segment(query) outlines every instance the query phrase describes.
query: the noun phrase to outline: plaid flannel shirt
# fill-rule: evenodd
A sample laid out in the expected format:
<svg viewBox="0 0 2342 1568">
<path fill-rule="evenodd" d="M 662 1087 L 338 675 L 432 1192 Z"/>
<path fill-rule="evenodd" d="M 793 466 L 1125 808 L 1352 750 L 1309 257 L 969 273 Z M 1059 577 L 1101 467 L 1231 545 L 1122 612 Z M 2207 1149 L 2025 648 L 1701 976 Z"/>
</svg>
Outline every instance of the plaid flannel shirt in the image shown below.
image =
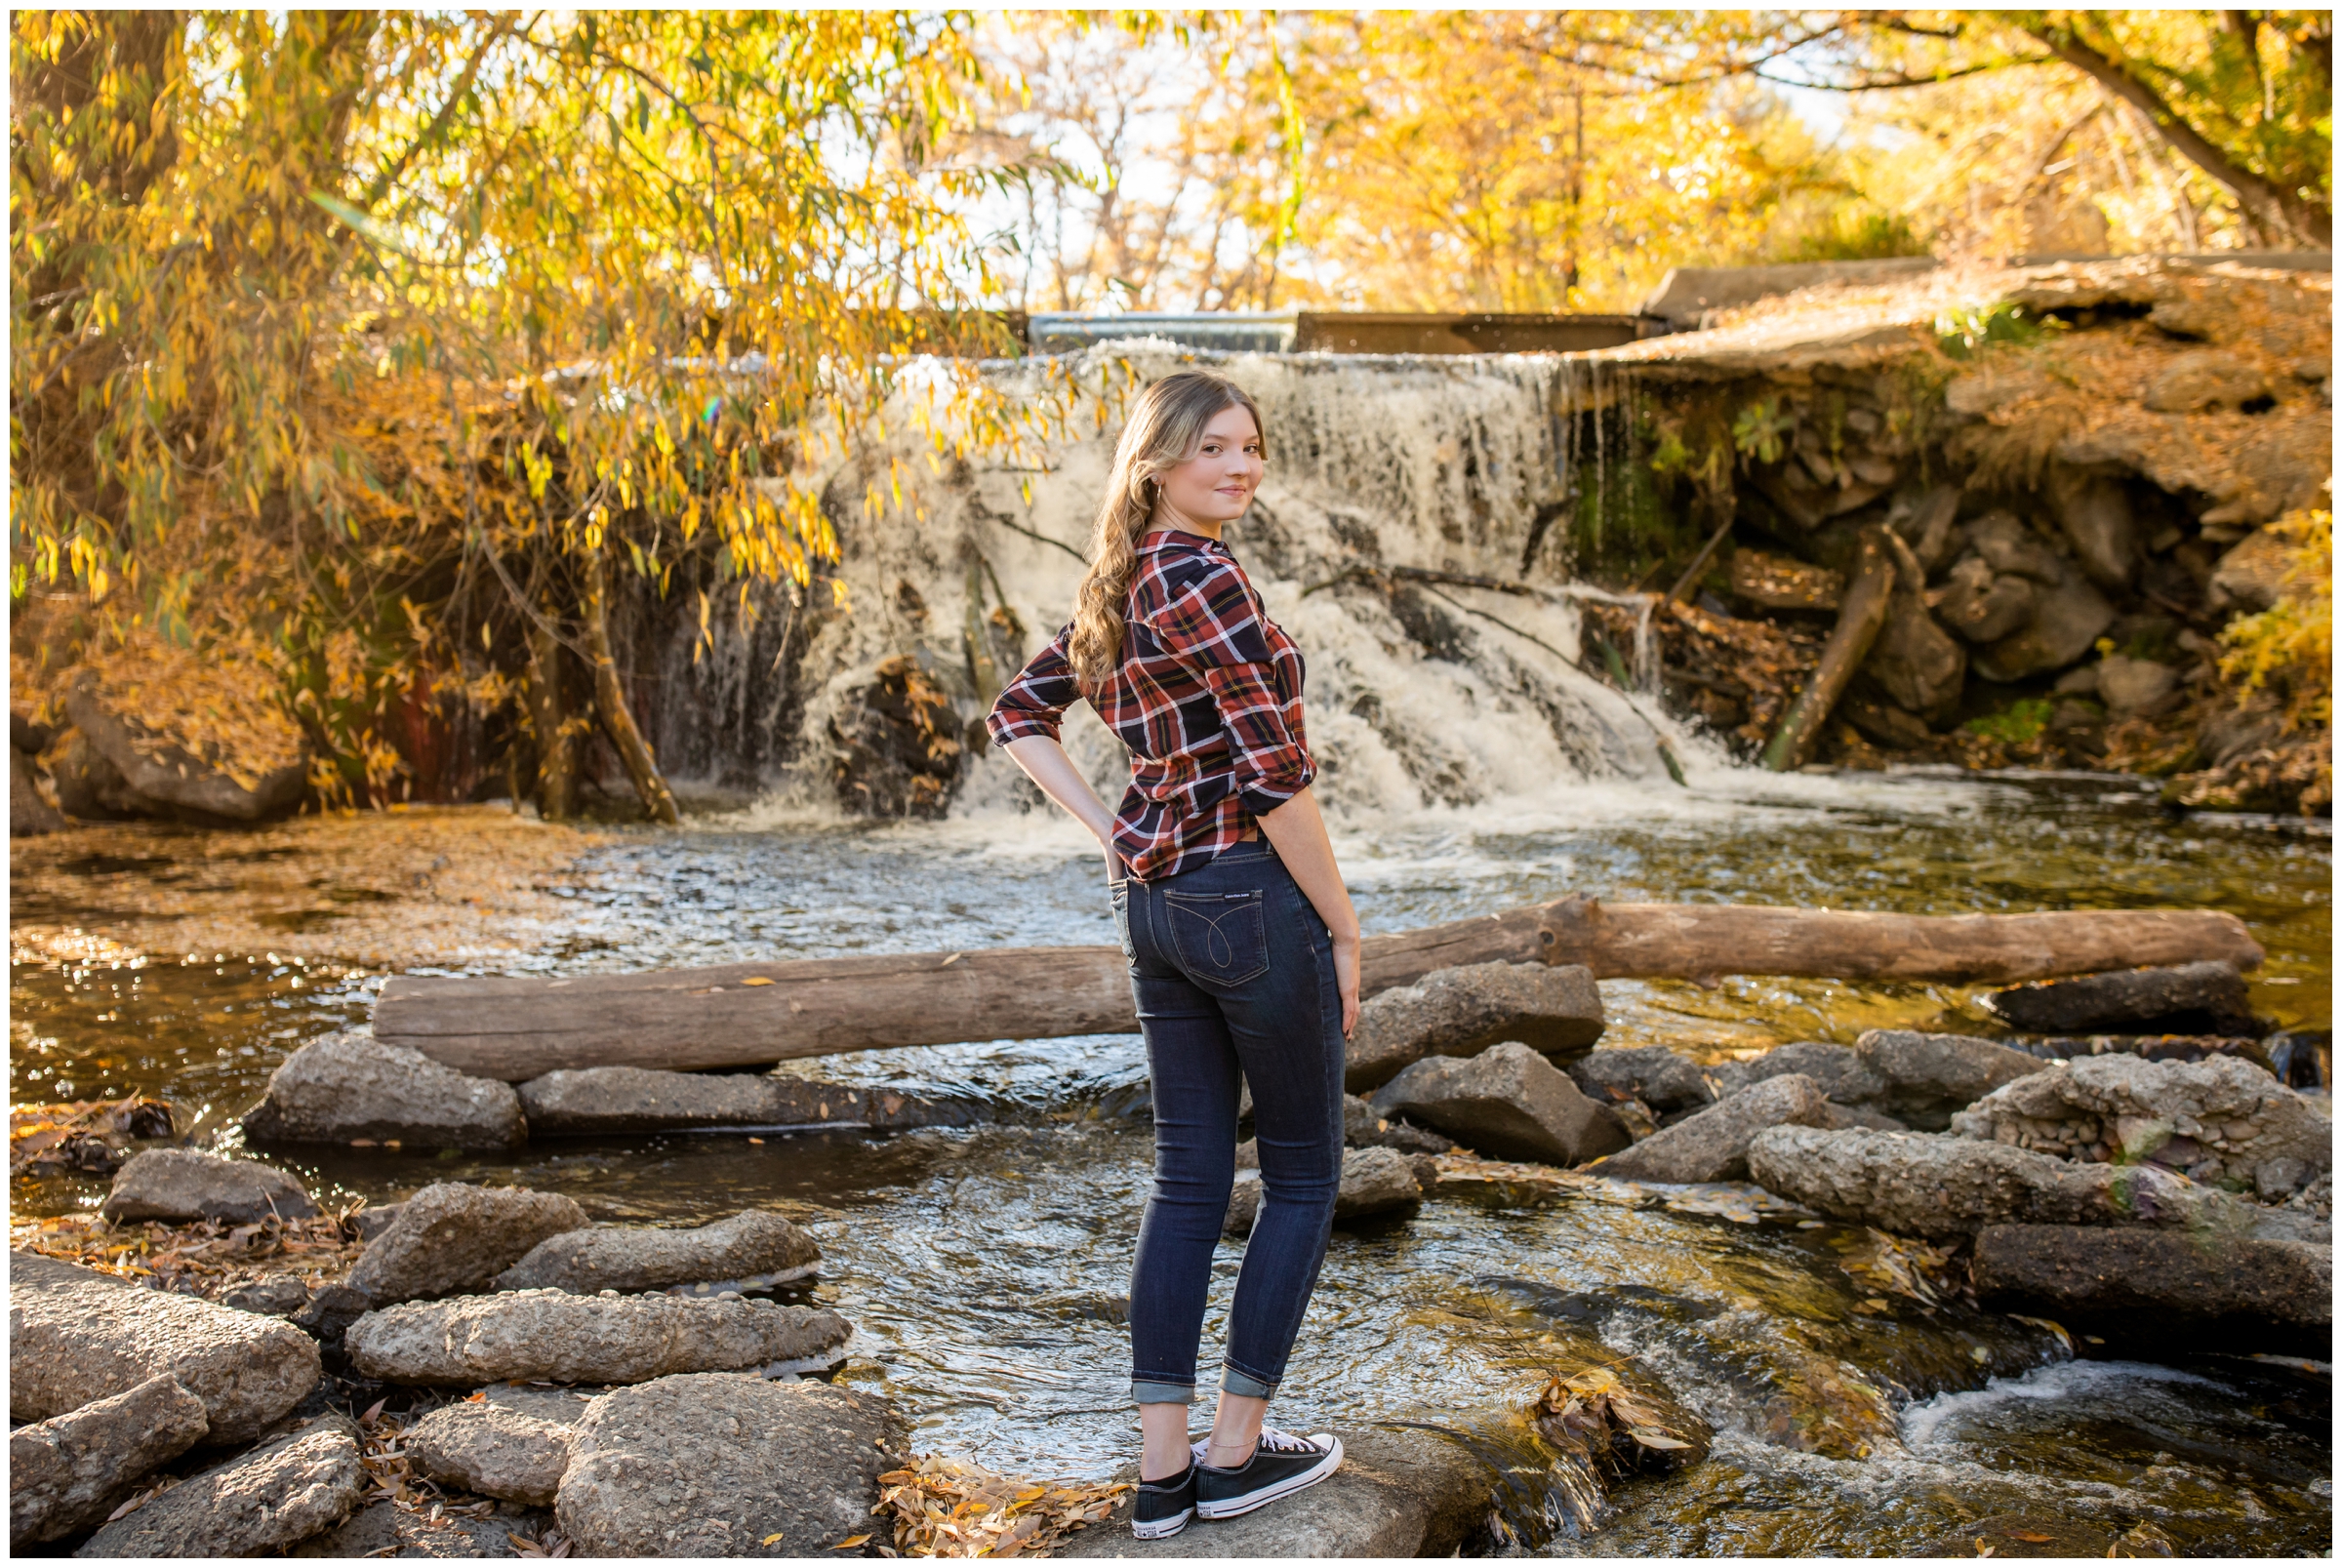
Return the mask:
<svg viewBox="0 0 2342 1568">
<path fill-rule="evenodd" d="M 1133 755 L 1133 775 L 1115 821 L 1112 842 L 1134 876 L 1150 881 L 1198 867 L 1237 841 L 1254 818 L 1273 810 L 1308 786 L 1316 773 L 1304 734 L 1302 696 L 1306 668 L 1299 651 L 1267 615 L 1233 554 L 1221 543 L 1172 529 L 1146 534 L 1126 604 L 1126 631 L 1118 667 L 1092 705 Z M 1070 626 L 1030 662 L 1000 695 L 987 721 L 995 745 L 1034 734 L 1057 738 L 1062 714 L 1081 696 L 1067 655 Z"/>
</svg>

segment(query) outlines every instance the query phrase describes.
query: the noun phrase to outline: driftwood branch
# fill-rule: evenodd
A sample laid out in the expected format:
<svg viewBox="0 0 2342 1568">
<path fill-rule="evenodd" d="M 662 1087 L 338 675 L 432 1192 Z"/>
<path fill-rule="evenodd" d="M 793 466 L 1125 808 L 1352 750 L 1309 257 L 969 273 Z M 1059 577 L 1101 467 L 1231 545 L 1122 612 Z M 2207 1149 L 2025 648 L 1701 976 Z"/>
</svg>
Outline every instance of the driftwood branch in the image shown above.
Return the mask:
<svg viewBox="0 0 2342 1568">
<path fill-rule="evenodd" d="M 1839 618 L 1826 646 L 1816 672 L 1791 707 L 1761 756 L 1763 767 L 1779 773 L 1800 767 L 1809 755 L 1827 718 L 1885 624 L 1890 610 L 1895 577 L 1889 558 L 1875 532 L 1865 532 L 1855 572 L 1842 601 Z"/>
<path fill-rule="evenodd" d="M 890 1047 L 1134 1031 L 1136 1025 L 1126 966 L 1115 946 L 1076 946 L 798 960 L 614 976 L 480 979 L 395 977 L 384 987 L 375 1012 L 375 1034 L 475 1075 L 522 1081 L 558 1068 L 633 1065 L 682 1070 L 764 1065 L 778 1061 Z M 2219 911 L 2085 911 L 1938 917 L 1722 905 L 1619 905 L 1575 898 L 1414 931 L 1370 937 L 1364 942 L 1362 988 L 1367 995 L 1410 983 L 1437 969 L 1488 961 L 1584 963 L 1598 977 L 1712 980 L 1729 973 L 1998 984 L 2136 966 L 2219 958 L 2250 969 L 2263 954 L 2239 918 Z"/>
</svg>

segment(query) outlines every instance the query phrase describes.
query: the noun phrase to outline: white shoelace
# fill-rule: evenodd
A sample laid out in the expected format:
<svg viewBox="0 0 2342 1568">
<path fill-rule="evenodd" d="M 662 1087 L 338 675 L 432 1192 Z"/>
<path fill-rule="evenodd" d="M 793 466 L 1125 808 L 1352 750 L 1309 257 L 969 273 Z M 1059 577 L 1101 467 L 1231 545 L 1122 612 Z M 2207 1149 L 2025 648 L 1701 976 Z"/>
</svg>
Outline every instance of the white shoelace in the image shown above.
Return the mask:
<svg viewBox="0 0 2342 1568">
<path fill-rule="evenodd" d="M 1265 1425 L 1261 1432 L 1258 1445 L 1260 1449 L 1274 1453 L 1312 1453 L 1323 1452 L 1318 1445 L 1307 1439 Z M 1197 1464 L 1209 1464 L 1209 1438 L 1195 1441 L 1191 1446 L 1193 1456 Z"/>
</svg>

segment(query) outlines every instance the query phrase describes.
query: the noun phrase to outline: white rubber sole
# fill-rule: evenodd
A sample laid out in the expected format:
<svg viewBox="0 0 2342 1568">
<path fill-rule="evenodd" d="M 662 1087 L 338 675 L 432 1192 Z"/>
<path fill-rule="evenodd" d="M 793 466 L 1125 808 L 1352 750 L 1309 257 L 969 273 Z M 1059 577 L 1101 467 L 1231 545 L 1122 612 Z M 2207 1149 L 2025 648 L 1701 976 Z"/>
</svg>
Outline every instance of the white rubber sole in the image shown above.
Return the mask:
<svg viewBox="0 0 2342 1568">
<path fill-rule="evenodd" d="M 1264 1490 L 1235 1499 L 1206 1504 L 1199 1500 L 1195 1510 L 1197 1517 L 1207 1520 L 1221 1520 L 1240 1516 L 1317 1484 L 1337 1470 L 1344 1456 L 1343 1444 L 1337 1436 L 1325 1433 L 1324 1440 L 1330 1444 L 1330 1450 L 1318 1464 Z"/>
<path fill-rule="evenodd" d="M 1142 1523 L 1134 1519 L 1131 1526 L 1133 1537 L 1142 1540 L 1156 1540 L 1168 1538 L 1182 1532 L 1195 1516 L 1194 1510 L 1191 1509 L 1170 1520 L 1159 1520 Z"/>
</svg>

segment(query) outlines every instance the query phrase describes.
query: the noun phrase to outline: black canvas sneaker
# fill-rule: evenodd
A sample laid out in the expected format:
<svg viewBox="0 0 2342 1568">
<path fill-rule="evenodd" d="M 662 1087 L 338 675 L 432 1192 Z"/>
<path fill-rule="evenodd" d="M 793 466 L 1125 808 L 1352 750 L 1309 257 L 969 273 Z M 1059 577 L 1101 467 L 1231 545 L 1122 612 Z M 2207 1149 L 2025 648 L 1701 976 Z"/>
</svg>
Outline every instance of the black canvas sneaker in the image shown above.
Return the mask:
<svg viewBox="0 0 2342 1568">
<path fill-rule="evenodd" d="M 1131 1526 L 1135 1538 L 1146 1540 L 1165 1539 L 1182 1531 L 1195 1514 L 1197 1466 L 1192 1462 L 1178 1475 L 1151 1482 L 1142 1481 L 1138 1487 Z"/>
<path fill-rule="evenodd" d="M 1331 1432 L 1303 1438 L 1265 1427 L 1255 1452 L 1244 1466 L 1232 1468 L 1195 1465 L 1195 1513 L 1207 1520 L 1236 1517 L 1307 1488 L 1334 1473 L 1343 1459 L 1342 1443 Z"/>
</svg>

